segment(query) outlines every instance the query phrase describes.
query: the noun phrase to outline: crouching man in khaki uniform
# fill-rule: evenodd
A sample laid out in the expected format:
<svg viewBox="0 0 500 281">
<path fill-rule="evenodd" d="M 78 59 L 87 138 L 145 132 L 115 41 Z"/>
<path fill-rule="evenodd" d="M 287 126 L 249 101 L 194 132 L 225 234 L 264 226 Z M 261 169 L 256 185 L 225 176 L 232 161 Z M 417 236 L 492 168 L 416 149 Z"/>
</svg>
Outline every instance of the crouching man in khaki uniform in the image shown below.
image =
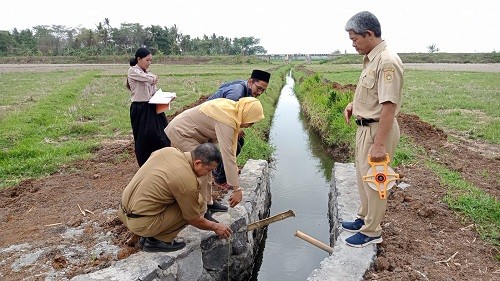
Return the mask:
<svg viewBox="0 0 500 281">
<path fill-rule="evenodd" d="M 161 251 L 175 251 L 184 247 L 185 243 L 174 240 L 178 233 L 189 224 L 203 230 L 212 230 L 221 238 L 229 238 L 232 232 L 230 228 L 223 224 L 205 219 L 203 215 L 207 209 L 200 192 L 199 178 L 208 174 L 221 162 L 221 155 L 216 145 L 209 143 L 204 143 L 197 146 L 193 152 L 182 152 L 175 148 L 171 147 L 164 148 L 153 152 L 149 158 L 134 176 L 123 192 L 118 212 L 118 216 L 131 232 L 142 237 L 141 242 L 144 251 L 152 252 Z"/>
</svg>

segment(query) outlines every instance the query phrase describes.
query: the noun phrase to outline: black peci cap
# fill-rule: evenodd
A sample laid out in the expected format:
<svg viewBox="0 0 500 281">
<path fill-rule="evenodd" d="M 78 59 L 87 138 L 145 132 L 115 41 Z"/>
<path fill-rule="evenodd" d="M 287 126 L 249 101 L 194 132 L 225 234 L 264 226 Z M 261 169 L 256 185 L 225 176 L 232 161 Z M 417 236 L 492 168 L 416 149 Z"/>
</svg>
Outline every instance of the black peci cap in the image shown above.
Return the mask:
<svg viewBox="0 0 500 281">
<path fill-rule="evenodd" d="M 269 73 L 265 71 L 255 69 L 255 70 L 252 71 L 251 78 L 259 80 L 264 81 L 267 83 L 269 83 L 270 77 L 270 73 Z"/>
</svg>

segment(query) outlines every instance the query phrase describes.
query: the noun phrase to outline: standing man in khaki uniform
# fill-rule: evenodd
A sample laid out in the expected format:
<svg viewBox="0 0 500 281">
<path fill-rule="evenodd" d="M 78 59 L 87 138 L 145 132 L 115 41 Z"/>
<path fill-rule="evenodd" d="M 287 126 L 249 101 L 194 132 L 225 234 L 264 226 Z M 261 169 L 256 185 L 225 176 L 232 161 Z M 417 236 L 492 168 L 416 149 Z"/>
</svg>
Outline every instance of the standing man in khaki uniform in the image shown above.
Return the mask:
<svg viewBox="0 0 500 281">
<path fill-rule="evenodd" d="M 182 152 L 175 148 L 171 147 L 160 149 L 154 152 L 134 176 L 123 192 L 118 212 L 118 216 L 131 232 L 146 238 L 141 240 L 144 251 L 152 252 L 163 251 L 175 251 L 184 247 L 186 243 L 173 240 L 178 234 L 188 224 L 204 230 L 213 230 L 220 238 L 228 238 L 232 232 L 229 227 L 221 223 L 211 221 L 204 218 L 205 208 L 205 203 L 200 193 L 199 178 L 209 174 L 221 160 L 221 155 L 216 145 L 209 143 L 199 144 L 192 152 Z"/>
<path fill-rule="evenodd" d="M 382 230 L 380 225 L 385 215 L 387 203 L 387 199 L 380 199 L 378 192 L 370 188 L 363 178 L 371 167 L 368 162 L 369 154 L 373 162 L 385 161 L 387 152 L 392 160 L 400 135 L 399 126 L 395 117 L 399 113 L 402 101 L 403 71 L 402 62 L 397 54 L 390 52 L 385 41 L 381 37 L 381 26 L 376 16 L 369 12 L 363 11 L 352 16 L 348 21 L 345 27 L 353 46 L 359 54 L 364 55 L 363 68 L 356 89 L 353 101 L 346 106 L 344 113 L 345 118 L 348 125 L 351 115 L 355 116 L 357 125 L 355 158 L 357 185 L 361 203 L 358 209 L 357 218 L 354 222 L 342 222 L 342 227 L 347 231 L 357 233 L 346 239 L 346 244 L 355 247 L 363 247 L 370 244 L 382 242 Z"/>
</svg>

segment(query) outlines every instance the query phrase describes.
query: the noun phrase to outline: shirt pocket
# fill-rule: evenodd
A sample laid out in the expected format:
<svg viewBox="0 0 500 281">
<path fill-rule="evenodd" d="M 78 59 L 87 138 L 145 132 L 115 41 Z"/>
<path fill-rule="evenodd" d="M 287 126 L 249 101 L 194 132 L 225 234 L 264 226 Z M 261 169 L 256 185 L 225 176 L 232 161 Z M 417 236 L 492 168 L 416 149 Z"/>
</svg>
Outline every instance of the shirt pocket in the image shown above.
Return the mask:
<svg viewBox="0 0 500 281">
<path fill-rule="evenodd" d="M 359 81 L 361 87 L 360 88 L 359 94 L 357 96 L 357 100 L 362 103 L 367 103 L 369 99 L 369 93 L 371 92 L 375 85 L 375 80 L 373 77 L 365 76 Z"/>
</svg>

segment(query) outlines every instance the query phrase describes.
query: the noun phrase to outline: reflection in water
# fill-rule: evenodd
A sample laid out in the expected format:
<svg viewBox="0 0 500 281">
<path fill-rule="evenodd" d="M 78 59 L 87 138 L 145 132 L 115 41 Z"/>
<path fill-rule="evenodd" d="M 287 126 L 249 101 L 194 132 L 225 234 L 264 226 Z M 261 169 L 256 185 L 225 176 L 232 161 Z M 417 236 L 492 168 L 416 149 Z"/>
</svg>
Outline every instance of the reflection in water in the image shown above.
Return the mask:
<svg viewBox="0 0 500 281">
<path fill-rule="evenodd" d="M 253 275 L 251 281 L 259 280 L 263 281 L 274 280 L 306 280 L 308 276 L 329 253 L 294 236 L 295 231 L 299 230 L 329 245 L 328 199 L 329 185 L 333 162 L 321 146 L 319 139 L 314 133 L 310 133 L 304 121 L 300 116 L 300 109 L 298 101 L 293 92 L 294 82 L 291 76 L 287 76 L 287 82 L 282 90 L 271 128 L 270 142 L 276 149 L 273 158 L 270 187 L 272 196 L 271 215 L 292 209 L 296 216 L 269 225 L 261 251 L 257 258 Z"/>
</svg>

